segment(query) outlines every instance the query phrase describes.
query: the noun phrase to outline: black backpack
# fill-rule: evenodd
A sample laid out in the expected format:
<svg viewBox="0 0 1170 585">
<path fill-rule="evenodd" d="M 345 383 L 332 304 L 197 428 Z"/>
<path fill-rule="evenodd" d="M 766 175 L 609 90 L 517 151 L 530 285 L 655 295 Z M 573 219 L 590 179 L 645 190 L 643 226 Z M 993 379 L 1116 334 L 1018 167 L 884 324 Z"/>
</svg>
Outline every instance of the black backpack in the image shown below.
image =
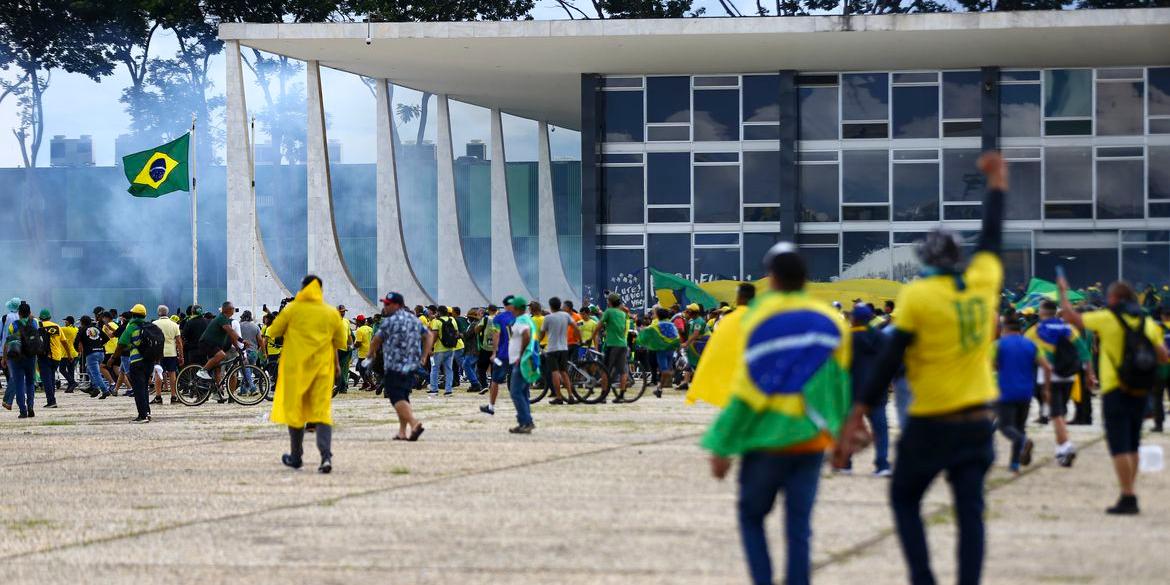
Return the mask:
<svg viewBox="0 0 1170 585">
<path fill-rule="evenodd" d="M 1122 356 L 1117 368 L 1118 378 L 1123 388 L 1133 393 L 1146 393 L 1152 390 L 1157 382 L 1159 361 L 1158 354 L 1153 344 L 1144 333 L 1145 317 L 1142 316 L 1136 328 L 1130 328 L 1119 312 L 1113 311 L 1124 332 L 1124 343 Z"/>
<path fill-rule="evenodd" d="M 50 354 L 50 349 L 52 341 L 52 335 L 49 329 L 42 325 L 36 329 L 36 335 L 39 341 L 35 357 L 48 357 Z"/>
<path fill-rule="evenodd" d="M 447 348 L 456 348 L 460 339 L 457 328 L 452 318 L 448 317 L 443 317 L 439 319 L 440 321 L 440 342 Z"/>
<path fill-rule="evenodd" d="M 1076 347 L 1071 340 L 1071 336 L 1066 336 L 1058 339 L 1054 347 L 1053 360 L 1053 368 L 1056 375 L 1064 378 L 1068 378 L 1077 375 L 1081 369 L 1081 363 L 1079 353 Z"/>
<path fill-rule="evenodd" d="M 142 358 L 152 364 L 156 364 L 162 359 L 165 342 L 165 338 L 160 328 L 155 324 L 151 322 L 144 322 L 139 326 L 138 337 L 135 346 Z"/>
<path fill-rule="evenodd" d="M 19 344 L 21 357 L 28 358 L 34 358 L 43 354 L 46 347 L 39 332 L 39 326 L 35 326 L 35 322 L 31 318 L 23 323 L 17 322 L 17 337 Z"/>
</svg>

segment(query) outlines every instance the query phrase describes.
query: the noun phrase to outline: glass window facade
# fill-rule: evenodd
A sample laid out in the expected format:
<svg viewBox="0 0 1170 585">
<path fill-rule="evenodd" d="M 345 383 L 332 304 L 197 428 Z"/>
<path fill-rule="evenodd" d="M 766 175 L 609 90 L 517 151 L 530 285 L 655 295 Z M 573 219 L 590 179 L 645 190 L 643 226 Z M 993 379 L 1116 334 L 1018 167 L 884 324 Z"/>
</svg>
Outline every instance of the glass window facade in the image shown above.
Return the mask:
<svg viewBox="0 0 1170 585">
<path fill-rule="evenodd" d="M 680 274 L 685 266 L 694 279 L 721 277 L 760 278 L 759 259 L 775 241 L 795 239 L 781 221 L 794 221 L 798 242 L 814 280 L 869 276 L 908 279 L 918 272 L 910 238 L 942 220 L 967 234 L 977 232 L 986 185 L 976 167 L 984 121 L 983 70 L 796 72 L 791 112 L 780 101 L 784 75 L 763 74 L 650 77 L 605 91 L 645 95 L 645 104 L 634 100 L 627 105 L 645 112 L 641 141 L 626 141 L 638 128 L 602 145 L 601 208 L 621 221 L 602 219 L 619 233 L 643 231 L 652 224 L 654 239 L 640 248 L 645 266 L 661 262 Z M 1092 68 L 1000 69 L 997 101 L 1001 149 L 1010 162 L 1012 184 L 1006 207 L 1009 246 L 1004 258 L 1009 285 L 1024 283 L 1034 275 L 1050 278 L 1053 267 L 1071 257 L 1101 262 L 1097 279 L 1132 273 L 1134 279 L 1148 279 L 1166 263 L 1170 242 L 1132 244 L 1119 256 L 1116 244 L 1119 232 L 1150 229 L 1151 222 L 1165 221 L 1164 231 L 1170 232 L 1170 137 L 1170 67 Z M 682 128 L 689 136 L 669 145 L 649 146 L 654 128 Z M 699 235 L 730 230 L 740 235 L 737 245 L 702 243 Z M 796 152 L 786 152 L 780 141 L 784 120 L 793 120 Z M 639 112 L 602 118 L 639 121 Z M 1074 235 L 1083 232 L 1095 235 L 1082 242 Z M 609 181 L 617 185 L 613 194 L 604 191 Z"/>
</svg>

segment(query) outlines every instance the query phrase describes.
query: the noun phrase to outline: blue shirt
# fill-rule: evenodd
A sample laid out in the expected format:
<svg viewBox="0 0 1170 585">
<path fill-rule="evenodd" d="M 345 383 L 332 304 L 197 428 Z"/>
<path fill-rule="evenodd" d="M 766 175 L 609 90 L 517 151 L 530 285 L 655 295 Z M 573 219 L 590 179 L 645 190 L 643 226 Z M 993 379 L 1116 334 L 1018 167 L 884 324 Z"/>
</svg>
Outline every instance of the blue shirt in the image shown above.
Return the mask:
<svg viewBox="0 0 1170 585">
<path fill-rule="evenodd" d="M 496 352 L 498 358 L 505 364 L 509 363 L 509 352 L 508 348 L 509 342 L 509 333 L 511 325 L 515 322 L 516 318 L 511 312 L 505 309 L 500 312 L 493 320 L 493 324 L 500 329 L 500 334 Z"/>
<path fill-rule="evenodd" d="M 383 319 L 375 336 L 382 340 L 381 351 L 385 370 L 402 374 L 414 372 L 421 367 L 422 349 L 422 337 L 428 330 L 418 318 L 406 310 L 400 309 Z"/>
<path fill-rule="evenodd" d="M 996 362 L 1001 402 L 1028 402 L 1033 397 L 1034 375 L 1036 368 L 1037 347 L 1032 341 L 1021 335 L 1006 335 L 997 342 Z"/>
</svg>

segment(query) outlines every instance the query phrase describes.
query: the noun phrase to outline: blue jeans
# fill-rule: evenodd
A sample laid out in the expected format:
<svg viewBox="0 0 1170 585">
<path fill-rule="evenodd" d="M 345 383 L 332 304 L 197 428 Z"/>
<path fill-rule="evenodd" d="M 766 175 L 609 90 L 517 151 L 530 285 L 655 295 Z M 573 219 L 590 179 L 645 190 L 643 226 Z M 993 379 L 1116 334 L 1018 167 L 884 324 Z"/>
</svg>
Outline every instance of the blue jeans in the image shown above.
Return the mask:
<svg viewBox="0 0 1170 585">
<path fill-rule="evenodd" d="M 37 358 L 38 369 L 46 398 L 46 405 L 52 405 L 56 403 L 55 393 L 56 387 L 56 380 L 55 378 L 60 362 L 44 355 Z"/>
<path fill-rule="evenodd" d="M 895 379 L 894 384 L 894 395 L 896 415 L 900 429 L 904 430 L 908 422 L 908 409 L 912 400 L 911 390 L 905 377 L 900 377 Z"/>
<path fill-rule="evenodd" d="M 790 585 L 805 585 L 810 582 L 811 564 L 811 517 L 816 496 L 823 453 L 797 454 L 791 455 L 763 452 L 750 452 L 743 457 L 739 476 L 740 490 L 738 505 L 738 514 L 742 543 L 753 583 L 772 585 L 773 572 L 764 525 L 765 518 L 772 510 L 778 493 L 784 491 L 786 555 L 786 582 Z"/>
<path fill-rule="evenodd" d="M 91 381 L 91 388 L 97 390 L 103 394 L 109 394 L 109 387 L 101 373 L 100 366 L 105 360 L 105 353 L 102 351 L 98 351 L 85 356 L 86 369 Z"/>
<path fill-rule="evenodd" d="M 4 397 L 4 403 L 11 404 L 14 396 L 21 414 L 27 414 L 34 406 L 36 358 L 10 358 L 7 363 L 10 374 L 10 382 Z"/>
<path fill-rule="evenodd" d="M 529 399 L 529 389 L 530 385 L 524 377 L 519 362 L 511 366 L 512 370 L 508 385 L 509 394 L 513 403 L 516 413 L 518 424 L 522 426 L 533 425 L 533 420 L 531 414 L 531 409 Z"/>
<path fill-rule="evenodd" d="M 869 411 L 868 418 L 872 429 L 874 444 L 874 465 L 876 470 L 886 470 L 890 468 L 888 456 L 889 446 L 889 430 L 887 410 L 888 403 L 884 402 Z"/>
<path fill-rule="evenodd" d="M 468 379 L 469 383 L 473 386 L 482 386 L 476 373 L 478 357 L 474 351 L 463 350 L 460 357 L 462 370 Z"/>
<path fill-rule="evenodd" d="M 958 529 L 958 585 L 977 585 L 980 581 L 984 555 L 985 537 L 983 520 L 984 508 L 984 479 L 994 460 L 993 438 L 994 426 L 991 420 L 952 422 L 912 416 L 899 439 L 897 461 L 890 488 L 890 496 L 898 535 L 913 585 L 934 585 L 936 581 L 930 567 L 930 558 L 924 525 L 921 516 L 921 500 L 937 475 L 945 472 L 951 488 Z"/>
<path fill-rule="evenodd" d="M 438 380 L 440 368 L 442 368 L 445 374 L 445 393 L 451 393 L 454 379 L 453 359 L 455 352 L 453 351 L 445 351 L 432 354 L 431 361 L 432 361 L 430 379 L 431 393 L 438 393 Z"/>
</svg>

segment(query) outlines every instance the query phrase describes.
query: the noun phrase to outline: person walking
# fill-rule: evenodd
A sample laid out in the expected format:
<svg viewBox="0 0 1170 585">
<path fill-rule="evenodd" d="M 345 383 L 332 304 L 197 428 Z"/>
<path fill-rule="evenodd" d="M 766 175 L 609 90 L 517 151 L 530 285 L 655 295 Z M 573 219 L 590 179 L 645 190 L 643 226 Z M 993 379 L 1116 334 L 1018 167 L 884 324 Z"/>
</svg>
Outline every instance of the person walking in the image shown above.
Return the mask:
<svg viewBox="0 0 1170 585">
<path fill-rule="evenodd" d="M 369 369 L 362 365 L 369 356 L 371 346 L 371 342 L 374 332 L 370 323 L 372 319 L 368 322 L 364 314 L 359 314 L 355 320 L 356 329 L 354 332 L 354 345 L 358 360 L 358 370 L 359 376 L 362 382 L 361 390 L 372 390 L 374 385 L 371 378 Z"/>
<path fill-rule="evenodd" d="M 904 286 L 898 294 L 896 331 L 887 343 L 846 424 L 834 460 L 841 463 L 867 439 L 863 418 L 878 406 L 903 362 L 912 397 L 907 424 L 900 436 L 889 496 L 899 539 L 912 585 L 935 584 L 921 511 L 922 499 L 937 476 L 945 472 L 951 488 L 958 528 L 958 584 L 973 585 L 981 581 L 985 549 L 984 516 L 984 480 L 994 460 L 993 441 L 994 435 L 993 408 L 999 392 L 991 370 L 991 353 L 1003 280 L 1003 266 L 1000 258 L 1003 236 L 1004 199 L 1008 184 L 1007 164 L 997 151 L 981 155 L 977 165 L 987 178 L 988 191 L 982 209 L 982 230 L 975 254 L 965 263 L 962 238 L 942 226 L 929 232 L 916 250 L 925 270 L 923 277 Z"/>
<path fill-rule="evenodd" d="M 850 368 L 852 385 L 852 400 L 856 401 L 864 386 L 875 367 L 884 339 L 881 333 L 869 325 L 874 318 L 874 310 L 867 305 L 859 302 L 855 304 L 850 314 L 852 353 Z M 888 397 L 883 394 L 882 399 L 866 415 L 873 435 L 874 457 L 874 477 L 888 477 L 892 475 L 888 458 L 889 440 L 889 430 L 887 413 Z M 852 473 L 851 459 L 842 467 L 834 467 L 834 471 L 841 473 Z"/>
<path fill-rule="evenodd" d="M 183 350 L 183 342 L 179 325 L 169 317 L 169 308 L 165 305 L 159 305 L 156 310 L 158 318 L 152 323 L 162 331 L 164 342 L 162 357 L 159 364 L 163 372 L 162 377 L 156 382 L 153 404 L 163 405 L 162 395 L 164 387 L 170 392 L 170 404 L 175 404 L 177 400 L 177 371 L 182 364 Z"/>
<path fill-rule="evenodd" d="M 579 338 L 579 329 L 569 313 L 563 310 L 562 301 L 557 297 L 550 297 L 549 302 L 550 313 L 544 317 L 540 326 L 540 336 L 548 342 L 544 354 L 554 397 L 549 404 L 560 405 L 569 403 L 573 401 L 572 389 L 568 371 L 570 331 L 575 332 Z M 565 392 L 562 396 L 562 386 Z"/>
<path fill-rule="evenodd" d="M 437 311 L 437 316 L 429 322 L 429 328 L 434 334 L 435 339 L 434 352 L 431 357 L 430 384 L 429 396 L 437 396 L 439 392 L 439 378 L 441 371 L 444 376 L 444 384 L 443 396 L 449 396 L 453 395 L 453 386 L 455 382 L 455 372 L 453 366 L 455 355 L 465 347 L 459 335 L 458 325 L 447 306 L 438 306 Z"/>
<path fill-rule="evenodd" d="M 287 426 L 290 438 L 290 452 L 280 458 L 283 464 L 294 469 L 303 467 L 303 442 L 306 424 L 315 424 L 316 440 L 321 459 L 318 471 L 326 474 L 332 472 L 332 418 L 331 407 L 334 382 L 339 369 L 338 352 L 346 348 L 347 340 L 343 331 L 338 325 L 338 311 L 324 302 L 320 277 L 308 275 L 303 280 L 294 301 L 281 310 L 266 331 L 270 337 L 284 338 L 271 415 L 271 422 Z"/>
<path fill-rule="evenodd" d="M 1027 416 L 1033 394 L 1033 372 L 1040 369 L 1043 382 L 1042 390 L 1047 394 L 1051 391 L 1051 366 L 1032 340 L 1022 335 L 1020 321 L 1012 316 L 1004 321 L 1002 336 L 996 343 L 995 364 L 1000 394 L 997 406 L 996 427 L 1013 444 L 1009 460 L 1009 470 L 1013 473 L 1019 473 L 1021 467 L 1031 464 L 1034 442 L 1026 436 Z"/>
<path fill-rule="evenodd" d="M 1075 446 L 1069 438 L 1066 419 L 1068 406 L 1076 378 L 1084 371 L 1091 385 L 1094 380 L 1091 356 L 1083 344 L 1077 331 L 1057 314 L 1056 302 L 1046 299 L 1040 303 L 1039 315 L 1040 321 L 1026 332 L 1025 336 L 1035 344 L 1050 367 L 1046 370 L 1037 370 L 1036 393 L 1040 395 L 1046 408 L 1044 415 L 1053 426 L 1056 442 L 1055 458 L 1060 466 L 1071 467 L 1077 455 Z M 1046 384 L 1043 378 L 1045 371 L 1051 380 Z"/>
<path fill-rule="evenodd" d="M 76 381 L 76 377 L 77 363 L 79 355 L 75 346 L 78 330 L 75 324 L 75 320 L 73 316 L 65 316 L 61 330 L 66 351 L 66 355 L 60 363 L 60 370 L 66 382 L 65 393 L 74 393 L 78 385 Z"/>
<path fill-rule="evenodd" d="M 41 354 L 37 356 L 38 371 L 46 399 L 44 408 L 49 409 L 58 408 L 56 397 L 56 374 L 59 368 L 61 361 L 65 359 L 68 353 L 66 349 L 64 336 L 59 325 L 51 320 L 51 312 L 47 309 L 42 309 L 39 314 L 41 326 L 40 330 L 43 345 Z"/>
<path fill-rule="evenodd" d="M 509 393 L 515 409 L 518 425 L 508 430 L 514 434 L 530 434 L 535 427 L 531 412 L 529 390 L 531 384 L 540 378 L 541 373 L 539 348 L 535 335 L 536 328 L 530 316 L 525 313 L 528 303 L 522 296 L 514 296 L 509 301 L 508 308 L 515 319 L 510 327 L 508 342 L 509 365 L 511 369 L 508 380 Z"/>
<path fill-rule="evenodd" d="M 461 333 L 464 348 L 460 357 L 460 366 L 469 383 L 468 393 L 478 393 L 483 390 L 482 379 L 478 371 L 478 364 L 480 355 L 479 340 L 479 326 L 482 321 L 482 310 L 473 308 L 467 312 L 466 327 Z"/>
<path fill-rule="evenodd" d="M 728 404 L 701 438 L 701 446 L 711 452 L 711 475 L 720 480 L 730 471 L 731 457 L 740 457 L 738 516 L 741 539 L 752 582 L 759 585 L 774 583 L 764 522 L 780 492 L 784 493 L 786 584 L 807 585 L 811 577 L 811 522 L 824 452 L 831 447 L 848 409 L 850 390 L 850 338 L 844 324 L 829 307 L 803 293 L 808 271 L 794 244 L 781 241 L 770 250 L 763 261 L 769 273 L 771 291 L 757 299 L 741 321 L 742 333 L 736 342 L 741 354 L 730 380 L 733 389 Z"/>
<path fill-rule="evenodd" d="M 129 422 L 137 424 L 143 424 L 151 422 L 149 386 L 155 364 L 140 353 L 140 345 L 143 327 L 146 322 L 146 308 L 141 304 L 135 304 L 129 312 L 130 318 L 118 340 L 118 344 L 111 358 L 112 361 L 124 355 L 129 369 L 128 376 L 137 411 L 137 417 Z"/>
<path fill-rule="evenodd" d="M 21 301 L 17 306 L 15 319 L 6 319 L 4 355 L 9 374 L 9 381 L 3 404 L 4 408 L 10 410 L 14 397 L 19 410 L 19 419 L 35 417 L 35 380 L 38 354 L 42 343 L 39 332 L 40 323 L 30 315 L 32 311 L 27 302 Z"/>
<path fill-rule="evenodd" d="M 399 430 L 393 440 L 418 441 L 425 429 L 421 422 L 415 417 L 409 398 L 414 382 L 414 374 L 429 356 L 433 348 L 434 336 L 430 330 L 405 307 L 404 297 L 400 293 L 390 292 L 383 299 L 382 321 L 372 339 L 367 357 L 362 368 L 368 370 L 381 352 L 384 367 L 383 390 L 398 418 Z"/>
<path fill-rule="evenodd" d="M 628 386 L 629 364 L 629 350 L 627 333 L 629 329 L 629 317 L 622 307 L 622 300 L 619 294 L 611 293 L 607 299 L 608 307 L 604 312 L 598 324 L 595 337 L 600 343 L 604 358 L 604 366 L 608 374 L 606 392 L 616 379 L 619 383 L 619 391 L 616 395 L 615 402 L 621 402 L 620 393 Z"/>
<path fill-rule="evenodd" d="M 480 411 L 489 415 L 494 415 L 499 386 L 507 383 L 509 374 L 511 370 L 509 357 L 510 337 L 511 328 L 517 318 L 517 314 L 522 314 L 523 310 L 517 313 L 512 310 L 513 295 L 508 295 L 503 300 L 504 309 L 499 311 L 492 321 L 491 341 L 489 345 L 495 347 L 495 353 L 491 360 L 491 382 L 489 386 L 488 404 L 481 406 Z"/>
<path fill-rule="evenodd" d="M 102 365 L 106 360 L 105 346 L 109 339 L 98 322 L 88 315 L 81 317 L 79 332 L 76 343 L 90 379 L 89 393 L 91 397 L 103 399 L 110 397 L 110 388 L 102 372 Z"/>
</svg>

